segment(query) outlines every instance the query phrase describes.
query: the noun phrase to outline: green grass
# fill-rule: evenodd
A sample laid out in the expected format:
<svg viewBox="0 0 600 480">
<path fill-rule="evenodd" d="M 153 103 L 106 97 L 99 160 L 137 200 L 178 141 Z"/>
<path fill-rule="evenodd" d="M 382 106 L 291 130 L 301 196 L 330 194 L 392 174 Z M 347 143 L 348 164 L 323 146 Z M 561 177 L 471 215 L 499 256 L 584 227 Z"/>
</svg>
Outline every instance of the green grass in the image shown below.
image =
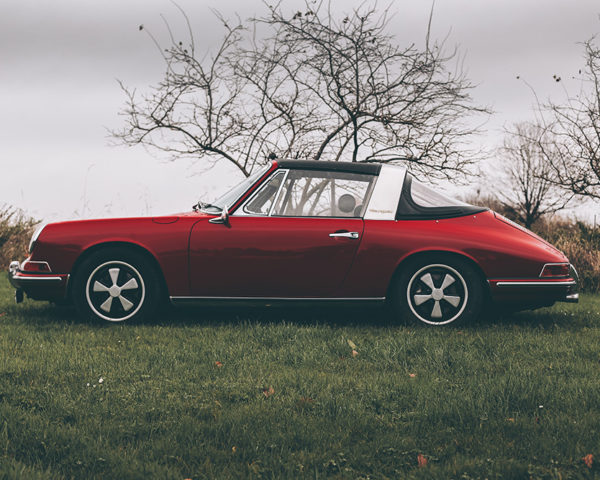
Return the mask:
<svg viewBox="0 0 600 480">
<path fill-rule="evenodd" d="M 0 478 L 346 478 L 350 479 L 419 478 L 596 478 L 600 471 L 596 463 L 589 469 L 581 459 L 587 454 L 600 455 L 600 297 L 588 295 L 577 305 L 562 305 L 465 327 L 440 329 L 395 326 L 379 310 L 250 310 L 201 310 L 169 313 L 164 319 L 140 325 L 103 325 L 80 321 L 72 310 L 30 301 L 14 306 L 8 282 L 0 280 Z M 416 465 L 419 453 L 429 461 L 423 468 Z M 347 340 L 355 343 L 358 355 L 354 357 Z"/>
</svg>

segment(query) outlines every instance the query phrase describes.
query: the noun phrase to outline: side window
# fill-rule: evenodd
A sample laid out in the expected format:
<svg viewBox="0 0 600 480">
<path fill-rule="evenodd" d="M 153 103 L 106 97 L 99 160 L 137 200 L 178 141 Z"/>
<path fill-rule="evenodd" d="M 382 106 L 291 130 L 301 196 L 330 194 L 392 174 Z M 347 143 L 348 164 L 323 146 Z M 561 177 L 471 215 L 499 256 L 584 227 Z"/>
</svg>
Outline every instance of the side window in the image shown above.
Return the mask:
<svg viewBox="0 0 600 480">
<path fill-rule="evenodd" d="M 242 214 L 255 215 L 268 215 L 273 204 L 282 181 L 285 175 L 285 171 L 279 171 L 264 183 L 251 197 L 242 207 Z"/>
<path fill-rule="evenodd" d="M 327 217 L 361 217 L 365 209 L 375 177 L 371 175 L 340 172 L 331 172 L 304 170 L 290 170 L 271 215 L 284 216 Z"/>
</svg>

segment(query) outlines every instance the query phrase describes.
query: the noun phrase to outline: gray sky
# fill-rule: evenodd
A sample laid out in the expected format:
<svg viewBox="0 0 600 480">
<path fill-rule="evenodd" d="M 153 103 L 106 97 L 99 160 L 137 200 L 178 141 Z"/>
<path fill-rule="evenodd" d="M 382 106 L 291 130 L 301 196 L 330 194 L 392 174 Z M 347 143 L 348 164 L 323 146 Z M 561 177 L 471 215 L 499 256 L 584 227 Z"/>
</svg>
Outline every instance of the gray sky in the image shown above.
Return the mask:
<svg viewBox="0 0 600 480">
<path fill-rule="evenodd" d="M 125 100 L 116 79 L 140 90 L 160 80 L 163 70 L 162 60 L 147 35 L 137 30 L 140 23 L 162 39 L 166 34 L 160 15 L 164 14 L 176 30 L 184 28 L 179 13 L 169 0 L 52 0 L 1 0 L 0 7 L 0 167 L 1 176 L 0 203 L 12 205 L 39 219 L 50 220 L 85 217 L 157 214 L 188 210 L 200 196 L 209 199 L 239 180 L 241 175 L 223 164 L 203 173 L 201 166 L 185 161 L 172 163 L 140 147 L 109 147 L 106 128 L 118 128 L 122 123 L 117 114 Z M 600 32 L 600 2 L 596 0 L 436 0 L 432 36 L 442 38 L 449 34 L 447 46 L 459 45 L 469 78 L 478 85 L 473 94 L 476 101 L 491 106 L 495 112 L 484 127 L 487 133 L 475 140 L 488 147 L 501 143 L 503 125 L 532 118 L 533 95 L 522 79 L 532 85 L 540 98 L 563 98 L 565 88 L 575 92 L 579 85 L 572 78 L 583 65 L 581 42 Z M 220 40 L 221 30 L 210 9 L 215 7 L 228 18 L 237 13 L 243 18 L 264 12 L 261 0 L 178 0 L 192 21 L 197 43 L 208 48 Z M 390 3 L 395 15 L 390 26 L 400 45 L 423 42 L 431 2 L 422 0 L 397 0 Z M 347 10 L 361 2 L 349 0 L 332 0 L 333 10 Z M 283 0 L 283 6 L 303 4 L 297 0 Z M 557 84 L 551 76 L 558 75 L 564 80 Z"/>
</svg>

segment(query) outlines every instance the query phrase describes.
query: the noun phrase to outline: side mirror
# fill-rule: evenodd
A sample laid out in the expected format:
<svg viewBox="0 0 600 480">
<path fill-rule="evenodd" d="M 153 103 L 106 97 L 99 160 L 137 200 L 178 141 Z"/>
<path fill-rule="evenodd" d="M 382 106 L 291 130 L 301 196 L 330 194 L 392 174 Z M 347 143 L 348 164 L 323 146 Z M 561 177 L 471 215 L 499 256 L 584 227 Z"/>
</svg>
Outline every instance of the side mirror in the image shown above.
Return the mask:
<svg viewBox="0 0 600 480">
<path fill-rule="evenodd" d="M 210 223 L 219 224 L 224 224 L 228 226 L 229 226 L 229 218 L 228 209 L 225 205 L 223 208 L 219 217 L 215 217 L 209 220 Z"/>
</svg>

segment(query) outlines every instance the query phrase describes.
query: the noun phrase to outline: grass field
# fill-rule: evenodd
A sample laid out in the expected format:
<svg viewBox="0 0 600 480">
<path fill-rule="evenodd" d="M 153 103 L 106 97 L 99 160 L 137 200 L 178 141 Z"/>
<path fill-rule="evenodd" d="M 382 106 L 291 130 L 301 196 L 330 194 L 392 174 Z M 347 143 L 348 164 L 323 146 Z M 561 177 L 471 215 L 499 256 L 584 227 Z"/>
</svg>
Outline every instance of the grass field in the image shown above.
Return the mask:
<svg viewBox="0 0 600 480">
<path fill-rule="evenodd" d="M 382 479 L 387 478 L 552 478 L 597 478 L 598 464 L 582 461 L 586 455 L 600 456 L 600 296 L 587 296 L 577 305 L 563 305 L 460 328 L 433 329 L 393 325 L 380 310 L 175 311 L 158 321 L 141 325 L 103 325 L 80 321 L 72 310 L 29 301 L 14 306 L 8 282 L 0 279 L 0 478 L 312 478 Z"/>
</svg>

